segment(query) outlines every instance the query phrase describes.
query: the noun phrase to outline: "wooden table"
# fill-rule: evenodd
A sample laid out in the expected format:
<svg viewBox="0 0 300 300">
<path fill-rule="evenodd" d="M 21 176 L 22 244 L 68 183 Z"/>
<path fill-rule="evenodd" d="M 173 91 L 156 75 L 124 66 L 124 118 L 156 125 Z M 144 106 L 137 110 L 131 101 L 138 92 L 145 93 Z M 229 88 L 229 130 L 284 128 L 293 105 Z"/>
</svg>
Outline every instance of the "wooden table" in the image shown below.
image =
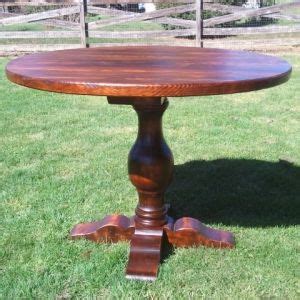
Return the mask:
<svg viewBox="0 0 300 300">
<path fill-rule="evenodd" d="M 209 228 L 196 219 L 185 217 L 174 222 L 167 214 L 168 206 L 164 204 L 164 194 L 172 179 L 174 162 L 172 154 L 164 139 L 162 131 L 162 116 L 168 105 L 167 97 L 225 94 L 251 91 L 271 87 L 287 81 L 291 72 L 291 66 L 282 59 L 253 53 L 227 50 L 177 47 L 148 46 L 150 47 L 119 47 L 64 50 L 30 55 L 11 61 L 6 68 L 7 77 L 14 82 L 31 88 L 63 93 L 107 96 L 109 104 L 119 104 L 132 105 L 138 115 L 139 124 L 137 138 L 129 154 L 128 168 L 130 180 L 137 190 L 139 200 L 134 217 L 128 218 L 122 215 L 110 215 L 100 221 L 76 225 L 71 232 L 71 238 L 86 238 L 96 242 L 116 242 L 122 240 L 131 240 L 131 245 L 126 277 L 145 280 L 154 280 L 157 276 L 162 250 L 165 245 L 184 247 L 199 245 L 230 248 L 234 247 L 234 236 L 229 232 Z"/>
</svg>

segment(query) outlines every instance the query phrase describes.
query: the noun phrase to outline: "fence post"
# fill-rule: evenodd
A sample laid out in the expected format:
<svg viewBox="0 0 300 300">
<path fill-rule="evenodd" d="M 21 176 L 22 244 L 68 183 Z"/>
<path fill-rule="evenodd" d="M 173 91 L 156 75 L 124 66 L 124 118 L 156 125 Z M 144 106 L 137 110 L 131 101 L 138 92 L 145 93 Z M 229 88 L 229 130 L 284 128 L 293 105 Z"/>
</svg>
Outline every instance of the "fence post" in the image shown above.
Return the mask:
<svg viewBox="0 0 300 300">
<path fill-rule="evenodd" d="M 196 46 L 203 48 L 203 39 L 202 41 L 203 33 L 203 21 L 202 17 L 203 5 L 203 0 L 196 0 Z"/>
<path fill-rule="evenodd" d="M 80 0 L 80 4 L 79 2 L 80 8 L 80 30 L 81 46 L 84 48 L 88 48 L 89 46 L 88 41 L 87 43 L 88 33 L 88 23 L 86 22 L 87 10 L 87 0 Z"/>
</svg>

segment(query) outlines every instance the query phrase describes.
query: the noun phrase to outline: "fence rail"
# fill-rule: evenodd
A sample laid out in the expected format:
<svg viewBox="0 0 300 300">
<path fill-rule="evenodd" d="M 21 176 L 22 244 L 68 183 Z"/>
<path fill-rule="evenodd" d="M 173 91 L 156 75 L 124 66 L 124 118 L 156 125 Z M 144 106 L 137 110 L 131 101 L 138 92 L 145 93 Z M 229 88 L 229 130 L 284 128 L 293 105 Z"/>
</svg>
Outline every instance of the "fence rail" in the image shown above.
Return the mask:
<svg viewBox="0 0 300 300">
<path fill-rule="evenodd" d="M 235 36 L 254 36 L 284 34 L 295 34 L 295 36 L 283 38 L 268 39 L 268 44 L 272 47 L 276 45 L 300 45 L 300 40 L 297 36 L 300 32 L 300 17 L 296 14 L 286 13 L 287 9 L 295 8 L 300 10 L 300 0 L 287 3 L 252 9 L 240 6 L 226 5 L 213 2 L 209 0 L 153 0 L 130 0 L 129 3 L 169 3 L 176 4 L 175 6 L 158 9 L 148 12 L 135 12 L 124 10 L 120 10 L 113 6 L 102 4 L 113 4 L 128 3 L 128 0 L 67 0 L 63 1 L 53 0 L 22 1 L 14 0 L 5 0 L 0 3 L 0 40 L 0 51 L 35 51 L 55 49 L 74 48 L 79 46 L 84 47 L 99 45 L 96 41 L 91 44 L 91 39 L 122 39 L 123 43 L 117 41 L 100 43 L 104 46 L 124 44 L 137 44 L 134 40 L 141 39 L 147 44 L 180 44 L 205 47 L 218 46 L 226 48 L 235 48 L 238 43 L 243 44 L 245 49 L 251 45 L 261 45 L 265 41 L 258 38 L 240 40 Z M 294 22 L 293 25 L 272 25 L 256 27 L 219 27 L 243 19 L 252 18 L 259 17 L 270 18 Z M 110 28 L 132 22 L 145 22 L 176 27 L 171 30 L 165 30 L 162 26 L 159 30 L 145 31 L 133 30 L 121 31 L 117 29 L 112 30 Z M 35 31 L 5 30 L 7 26 L 25 23 L 36 23 L 48 27 L 43 31 Z M 12 6 L 38 6 L 44 5 L 49 7 L 45 11 L 26 14 L 22 13 L 13 13 L 7 10 Z M 44 42 L 39 44 L 30 42 L 30 44 L 11 44 L 16 40 L 27 40 L 29 39 L 43 40 L 64 39 L 63 43 L 48 44 Z M 203 20 L 203 11 L 210 11 L 217 12 L 222 15 Z M 188 20 L 180 18 L 181 13 L 195 12 L 195 20 Z M 90 14 L 101 17 L 100 19 L 87 22 Z M 77 15 L 77 21 L 67 20 L 63 17 Z M 229 38 L 234 36 L 234 40 Z"/>
<path fill-rule="evenodd" d="M 79 3 L 83 0 L 34 0 L 30 1 L 30 0 L 26 1 L 18 0 L 3 0 L 1 4 L 1 5 L 6 6 L 27 6 L 48 5 L 52 5 L 52 6 L 65 4 L 66 5 L 72 5 L 81 4 Z M 132 4 L 147 3 L 169 3 L 173 4 L 182 3 L 193 3 L 196 1 L 192 0 L 129 0 L 131 1 L 125 0 L 87 0 L 88 4 L 92 5 L 111 4 L 124 4 L 128 3 Z M 213 2 L 213 0 L 204 0 L 204 2 Z"/>
</svg>

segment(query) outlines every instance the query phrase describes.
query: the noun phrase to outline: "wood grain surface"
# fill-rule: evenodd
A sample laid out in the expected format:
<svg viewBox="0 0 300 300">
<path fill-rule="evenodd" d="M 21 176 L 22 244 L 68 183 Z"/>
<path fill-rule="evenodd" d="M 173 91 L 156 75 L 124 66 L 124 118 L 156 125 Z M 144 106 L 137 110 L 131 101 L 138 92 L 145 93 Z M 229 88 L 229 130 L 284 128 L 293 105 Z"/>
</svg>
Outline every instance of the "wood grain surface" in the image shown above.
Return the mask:
<svg viewBox="0 0 300 300">
<path fill-rule="evenodd" d="M 6 72 L 8 78 L 15 83 L 36 89 L 65 93 L 110 96 L 149 97 L 172 96 L 189 96 L 236 93 L 261 89 L 277 85 L 287 81 L 291 72 L 291 66 L 284 60 L 274 57 L 248 52 L 206 48 L 155 46 L 129 46 L 125 47 L 104 47 L 84 49 L 75 49 L 33 54 L 18 58 L 12 61 L 7 65 Z"/>
</svg>

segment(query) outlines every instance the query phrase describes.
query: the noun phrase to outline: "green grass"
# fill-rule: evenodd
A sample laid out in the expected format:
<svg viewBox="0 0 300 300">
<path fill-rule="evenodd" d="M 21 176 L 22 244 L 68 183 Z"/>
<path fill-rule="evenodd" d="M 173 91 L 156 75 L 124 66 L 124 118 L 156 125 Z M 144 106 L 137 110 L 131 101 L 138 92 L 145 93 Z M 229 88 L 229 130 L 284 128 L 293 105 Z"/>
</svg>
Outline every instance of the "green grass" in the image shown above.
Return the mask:
<svg viewBox="0 0 300 300">
<path fill-rule="evenodd" d="M 300 82 L 300 55 L 293 54 L 285 56 L 294 66 L 293 76 L 288 83 L 271 89 L 242 94 L 180 99 L 170 99 L 170 106 L 164 117 L 165 137 L 173 151 L 176 166 L 174 182 L 169 189 L 166 198 L 173 206 L 171 214 L 176 217 L 187 214 L 200 218 L 209 225 L 234 231 L 237 243 L 235 250 L 222 250 L 202 248 L 177 249 L 161 266 L 158 280 L 153 283 L 129 281 L 123 277 L 129 249 L 128 242 L 110 245 L 68 240 L 68 234 L 73 225 L 79 222 L 99 219 L 110 213 L 122 213 L 131 215 L 136 205 L 136 192 L 127 177 L 127 155 L 136 135 L 137 123 L 135 112 L 129 107 L 107 105 L 105 98 L 54 94 L 23 88 L 8 82 L 3 72 L 0 73 L 0 227 L 0 299 L 7 299 L 61 299 L 97 297 L 101 299 L 256 299 L 260 298 L 293 299 L 299 298 L 299 240 L 300 160 L 300 106 L 299 102 Z M 8 60 L 1 59 L 2 70 Z"/>
<path fill-rule="evenodd" d="M 4 45 L 31 44 L 71 44 L 77 45 L 81 42 L 79 37 L 77 38 L 41 38 L 23 39 L 19 38 L 9 39 L 4 39 L 0 40 L 0 44 Z M 119 24 L 111 26 L 107 26 L 99 30 L 104 31 L 142 31 L 163 30 L 162 25 L 145 21 L 146 22 L 131 22 Z M 0 31 L 54 31 L 60 31 L 64 29 L 58 28 L 48 26 L 44 26 L 40 24 L 29 23 L 27 24 L 18 24 L 0 27 Z M 142 43 L 146 41 L 140 39 L 110 38 L 89 38 L 89 43 L 130 43 L 128 42 L 137 43 Z M 150 42 L 150 40 L 147 41 Z"/>
<path fill-rule="evenodd" d="M 41 24 L 35 23 L 25 23 L 23 24 L 17 24 L 2 26 L 0 26 L 0 31 L 42 31 L 49 30 L 49 27 L 45 26 Z M 59 30 L 61 29 L 57 29 L 55 30 Z"/>
</svg>

